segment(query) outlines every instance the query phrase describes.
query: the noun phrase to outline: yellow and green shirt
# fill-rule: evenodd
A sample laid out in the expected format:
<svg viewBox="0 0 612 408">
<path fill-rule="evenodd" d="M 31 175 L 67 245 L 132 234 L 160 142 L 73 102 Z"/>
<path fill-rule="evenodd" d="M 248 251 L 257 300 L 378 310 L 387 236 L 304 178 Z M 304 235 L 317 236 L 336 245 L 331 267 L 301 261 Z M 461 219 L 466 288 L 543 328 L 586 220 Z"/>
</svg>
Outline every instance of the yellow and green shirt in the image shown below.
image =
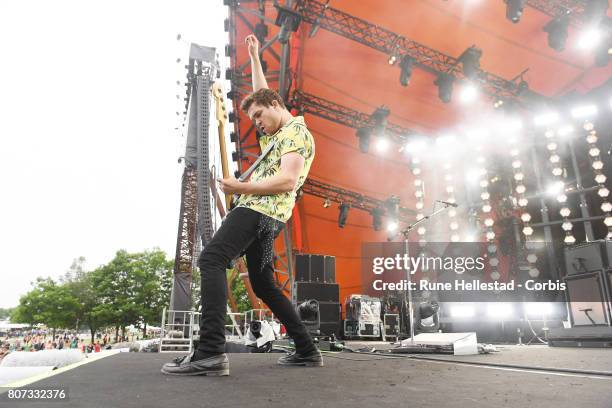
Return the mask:
<svg viewBox="0 0 612 408">
<path fill-rule="evenodd" d="M 249 194 L 241 195 L 237 202 L 237 207 L 244 207 L 252 209 L 282 222 L 287 222 L 291 215 L 295 202 L 296 192 L 305 182 L 315 155 L 315 147 L 314 140 L 306 125 L 302 116 L 297 116 L 292 119 L 272 135 L 264 135 L 259 140 L 261 150 L 264 151 L 268 144 L 276 140 L 275 146 L 260 163 L 251 176 L 250 181 L 254 182 L 268 178 L 280 172 L 281 156 L 291 152 L 296 152 L 305 158 L 304 165 L 299 175 L 295 188 L 290 192 L 268 195 L 259 195 Z"/>
</svg>

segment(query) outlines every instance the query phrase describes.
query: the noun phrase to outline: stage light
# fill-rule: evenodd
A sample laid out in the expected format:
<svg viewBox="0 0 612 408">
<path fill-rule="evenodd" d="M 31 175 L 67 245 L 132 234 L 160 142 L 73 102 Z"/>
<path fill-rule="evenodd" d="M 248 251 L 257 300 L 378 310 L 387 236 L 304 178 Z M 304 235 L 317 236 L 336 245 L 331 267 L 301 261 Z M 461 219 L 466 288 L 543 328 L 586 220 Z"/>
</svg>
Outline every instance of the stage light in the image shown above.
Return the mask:
<svg viewBox="0 0 612 408">
<path fill-rule="evenodd" d="M 390 56 L 388 60 L 388 64 L 391 65 L 395 64 L 395 63 L 397 59 L 397 57 L 393 54 L 391 55 Z"/>
<path fill-rule="evenodd" d="M 385 129 L 387 125 L 387 119 L 390 114 L 390 109 L 383 105 L 383 106 L 379 107 L 373 112 L 371 116 L 371 120 L 373 121 L 374 127 L 375 132 L 381 137 L 384 133 Z"/>
<path fill-rule="evenodd" d="M 564 239 L 564 243 L 570 245 L 575 243 L 576 241 L 575 237 L 572 235 L 567 235 Z"/>
<path fill-rule="evenodd" d="M 567 125 L 560 127 L 557 132 L 557 133 L 560 137 L 564 137 L 570 134 L 574 131 L 574 128 L 570 125 Z"/>
<path fill-rule="evenodd" d="M 500 279 L 501 275 L 497 270 L 495 270 L 491 272 L 490 276 L 492 280 L 496 281 Z"/>
<path fill-rule="evenodd" d="M 525 236 L 531 236 L 533 233 L 534 232 L 532 227 L 528 226 L 525 226 L 522 231 Z"/>
<path fill-rule="evenodd" d="M 582 118 L 589 117 L 593 116 L 597 114 L 597 106 L 595 105 L 590 105 L 586 106 L 582 106 L 578 107 L 572 109 L 571 113 L 574 118 Z"/>
<path fill-rule="evenodd" d="M 512 308 L 509 304 L 503 303 L 495 303 L 487 305 L 487 316 L 494 318 L 504 318 L 509 317 L 512 313 Z"/>
<path fill-rule="evenodd" d="M 435 141 L 437 147 L 448 147 L 456 143 L 457 140 L 455 135 L 449 134 L 450 135 L 445 135 L 437 137 Z"/>
<path fill-rule="evenodd" d="M 323 208 L 329 208 L 331 205 L 331 201 L 327 198 L 326 198 L 323 203 Z"/>
<path fill-rule="evenodd" d="M 563 182 L 561 181 L 556 181 L 549 185 L 547 189 L 547 193 L 552 196 L 555 196 L 561 192 L 562 192 L 565 186 Z"/>
<path fill-rule="evenodd" d="M 372 212 L 372 217 L 373 217 L 372 221 L 373 225 L 373 229 L 376 231 L 380 231 L 382 226 L 382 216 L 384 213 L 384 209 L 380 208 L 374 208 Z"/>
<path fill-rule="evenodd" d="M 604 184 L 607 178 L 604 174 L 597 174 L 595 177 L 595 181 L 599 184 Z"/>
<path fill-rule="evenodd" d="M 529 263 L 534 264 L 537 262 L 538 258 L 536 254 L 530 253 L 526 258 Z"/>
<path fill-rule="evenodd" d="M 412 70 L 413 66 L 416 61 L 416 59 L 407 55 L 405 55 L 402 59 L 400 63 L 400 84 L 404 87 L 408 85 L 412 74 Z"/>
<path fill-rule="evenodd" d="M 521 220 L 524 222 L 529 222 L 531 219 L 531 215 L 528 213 L 522 213 L 521 216 Z"/>
<path fill-rule="evenodd" d="M 595 27 L 592 27 L 585 30 L 580 36 L 578 42 L 578 47 L 585 50 L 592 50 L 598 47 L 601 42 L 603 38 L 603 34 L 601 30 Z"/>
<path fill-rule="evenodd" d="M 524 309 L 525 314 L 531 317 L 539 317 L 551 314 L 553 309 L 551 303 L 537 302 L 530 302 L 522 304 Z"/>
<path fill-rule="evenodd" d="M 604 224 L 608 227 L 612 227 L 612 216 L 607 216 L 604 220 Z"/>
<path fill-rule="evenodd" d="M 554 167 L 552 170 L 553 175 L 557 176 L 561 176 L 563 173 L 563 169 L 560 167 Z"/>
<path fill-rule="evenodd" d="M 297 12 L 287 7 L 280 6 L 275 4 L 274 6 L 277 10 L 277 16 L 274 24 L 280 28 L 278 36 L 278 40 L 281 44 L 285 44 L 288 42 L 291 32 L 295 32 L 298 28 L 301 21 L 301 15 Z"/>
<path fill-rule="evenodd" d="M 593 157 L 596 157 L 600 155 L 600 152 L 599 148 L 595 147 L 593 147 L 589 149 L 588 154 Z"/>
<path fill-rule="evenodd" d="M 488 227 L 492 227 L 494 224 L 494 220 L 491 218 L 486 218 L 484 221 L 484 225 Z"/>
<path fill-rule="evenodd" d="M 570 231 L 574 228 L 571 222 L 567 221 L 564 222 L 563 222 L 561 226 L 564 231 Z"/>
<path fill-rule="evenodd" d="M 473 307 L 469 306 L 460 305 L 456 305 L 451 307 L 450 312 L 452 317 L 461 318 L 467 318 L 472 317 L 475 315 L 475 311 Z"/>
<path fill-rule="evenodd" d="M 608 202 L 604 202 L 600 207 L 602 211 L 606 213 L 611 212 L 612 212 L 612 203 Z"/>
<path fill-rule="evenodd" d="M 446 103 L 450 103 L 452 98 L 454 77 L 452 75 L 445 73 L 440 73 L 434 83 L 438 88 L 438 93 L 439 99 Z"/>
<path fill-rule="evenodd" d="M 559 212 L 562 217 L 569 217 L 569 216 L 571 213 L 570 209 L 567 207 L 562 207 Z"/>
<path fill-rule="evenodd" d="M 598 190 L 598 194 L 600 197 L 605 198 L 609 196 L 610 192 L 606 187 L 603 187 Z"/>
<path fill-rule="evenodd" d="M 474 79 L 477 75 L 480 68 L 480 59 L 482 55 L 482 50 L 473 46 L 464 51 L 458 60 L 462 63 L 463 73 L 467 78 Z"/>
<path fill-rule="evenodd" d="M 524 197 L 523 197 L 518 200 L 518 205 L 521 207 L 526 207 L 528 204 L 528 199 Z"/>
<path fill-rule="evenodd" d="M 564 194 L 558 194 L 556 198 L 559 203 L 565 203 L 567 200 L 567 196 Z"/>
<path fill-rule="evenodd" d="M 477 169 L 470 169 L 466 174 L 466 179 L 471 183 L 476 183 L 480 178 L 480 171 Z"/>
<path fill-rule="evenodd" d="M 467 84 L 462 87 L 460 95 L 460 101 L 465 104 L 471 103 L 475 101 L 476 100 L 478 95 L 478 91 L 476 87 L 472 84 Z"/>
<path fill-rule="evenodd" d="M 593 169 L 597 170 L 601 170 L 603 167 L 603 162 L 601 160 L 597 160 L 592 163 L 592 165 Z"/>
<path fill-rule="evenodd" d="M 359 128 L 357 131 L 357 136 L 359 139 L 359 147 L 361 152 L 364 153 L 368 153 L 371 136 L 371 129 L 367 128 Z"/>
<path fill-rule="evenodd" d="M 387 224 L 387 231 L 390 232 L 396 232 L 398 228 L 398 223 L 395 221 L 389 221 Z"/>
<path fill-rule="evenodd" d="M 379 137 L 376 143 L 376 147 L 377 151 L 382 152 L 386 151 L 387 150 L 389 146 L 389 142 L 387 138 L 385 137 Z"/>
<path fill-rule="evenodd" d="M 514 23 L 518 23 L 520 20 L 523 13 L 525 2 L 527 0 L 504 0 L 506 4 L 506 18 Z"/>
<path fill-rule="evenodd" d="M 339 208 L 338 226 L 343 229 L 346 224 L 347 219 L 350 207 L 350 205 L 348 204 L 342 203 Z"/>
<path fill-rule="evenodd" d="M 426 232 L 426 228 L 421 226 L 419 228 L 418 226 L 417 233 L 419 235 L 424 235 Z"/>
<path fill-rule="evenodd" d="M 427 147 L 427 143 L 423 140 L 419 140 L 407 143 L 404 147 L 404 151 L 408 154 L 415 154 L 424 151 Z"/>
<path fill-rule="evenodd" d="M 487 231 L 486 236 L 487 240 L 491 241 L 492 240 L 495 238 L 495 233 L 492 231 Z"/>
<path fill-rule="evenodd" d="M 552 20 L 544 27 L 544 31 L 548 33 L 548 46 L 559 52 L 564 51 L 568 34 L 569 19 L 567 15 L 562 16 Z"/>
<path fill-rule="evenodd" d="M 559 117 L 558 113 L 554 112 L 547 112 L 537 115 L 534 119 L 534 124 L 537 126 L 544 126 L 549 125 L 555 122 L 559 119 Z"/>
</svg>

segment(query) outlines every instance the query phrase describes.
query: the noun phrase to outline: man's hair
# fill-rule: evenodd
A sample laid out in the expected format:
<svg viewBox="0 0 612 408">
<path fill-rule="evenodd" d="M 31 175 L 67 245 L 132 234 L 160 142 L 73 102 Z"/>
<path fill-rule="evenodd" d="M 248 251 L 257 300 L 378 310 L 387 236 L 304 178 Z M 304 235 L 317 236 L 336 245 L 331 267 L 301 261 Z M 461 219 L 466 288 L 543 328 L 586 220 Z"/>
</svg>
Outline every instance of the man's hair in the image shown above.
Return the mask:
<svg viewBox="0 0 612 408">
<path fill-rule="evenodd" d="M 241 103 L 240 107 L 243 112 L 247 113 L 249 109 L 253 103 L 266 107 L 272 106 L 272 101 L 277 101 L 282 108 L 286 109 L 285 105 L 280 95 L 275 91 L 271 89 L 266 88 L 262 88 L 248 95 Z"/>
</svg>

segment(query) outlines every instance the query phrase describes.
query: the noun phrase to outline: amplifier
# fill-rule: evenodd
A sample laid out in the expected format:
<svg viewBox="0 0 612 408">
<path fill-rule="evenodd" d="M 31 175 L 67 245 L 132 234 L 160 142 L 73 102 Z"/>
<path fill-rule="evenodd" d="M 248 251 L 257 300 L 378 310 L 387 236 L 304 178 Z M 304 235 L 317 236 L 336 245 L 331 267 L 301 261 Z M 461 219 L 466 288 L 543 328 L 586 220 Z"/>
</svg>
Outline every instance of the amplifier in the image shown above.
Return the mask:
<svg viewBox="0 0 612 408">
<path fill-rule="evenodd" d="M 295 259 L 295 273 L 296 281 L 327 283 L 335 283 L 335 257 L 325 255 L 303 254 L 296 254 Z"/>
<path fill-rule="evenodd" d="M 293 295 L 293 299 L 294 303 L 299 303 L 311 299 L 321 302 L 339 302 L 339 285 L 332 283 L 325 283 L 307 282 L 298 281 L 294 282 Z"/>
<path fill-rule="evenodd" d="M 612 241 L 608 240 L 596 240 L 566 248 L 565 253 L 566 271 L 567 275 L 574 275 L 582 273 L 612 269 Z"/>
<path fill-rule="evenodd" d="M 567 286 L 566 294 L 569 310 L 569 315 L 572 326 L 592 326 L 611 325 L 610 306 L 610 298 L 607 286 L 605 280 L 610 278 L 610 273 L 601 271 L 596 272 L 582 273 L 578 275 L 566 276 L 564 280 Z"/>
</svg>

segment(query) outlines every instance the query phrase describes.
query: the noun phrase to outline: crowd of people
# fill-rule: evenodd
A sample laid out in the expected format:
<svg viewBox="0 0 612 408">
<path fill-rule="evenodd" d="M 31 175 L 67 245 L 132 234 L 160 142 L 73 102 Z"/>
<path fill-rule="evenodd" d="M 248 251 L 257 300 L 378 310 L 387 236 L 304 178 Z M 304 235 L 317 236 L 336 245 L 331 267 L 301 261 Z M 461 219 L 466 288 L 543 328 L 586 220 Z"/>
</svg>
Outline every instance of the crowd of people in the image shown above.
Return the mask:
<svg viewBox="0 0 612 408">
<path fill-rule="evenodd" d="M 34 352 L 44 350 L 76 349 L 86 353 L 92 353 L 99 352 L 105 348 L 110 347 L 111 339 L 109 334 L 99 335 L 96 341 L 92 343 L 90 337 L 86 335 L 79 335 L 75 333 L 65 332 L 54 335 L 45 331 L 33 330 L 29 332 L 21 332 L 7 333 L 4 337 L 0 337 L 0 360 L 6 356 L 10 352 L 17 351 Z"/>
</svg>

